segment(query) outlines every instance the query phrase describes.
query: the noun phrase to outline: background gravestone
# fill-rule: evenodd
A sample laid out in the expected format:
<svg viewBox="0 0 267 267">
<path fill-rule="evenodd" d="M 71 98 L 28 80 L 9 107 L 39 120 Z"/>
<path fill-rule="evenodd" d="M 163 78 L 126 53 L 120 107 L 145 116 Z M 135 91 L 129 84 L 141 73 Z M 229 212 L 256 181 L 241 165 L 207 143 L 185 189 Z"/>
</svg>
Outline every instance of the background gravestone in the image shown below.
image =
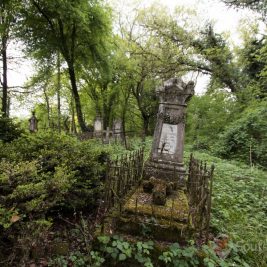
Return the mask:
<svg viewBox="0 0 267 267">
<path fill-rule="evenodd" d="M 100 115 L 97 115 L 94 122 L 94 136 L 97 137 L 102 137 L 103 129 L 103 121 Z"/>
<path fill-rule="evenodd" d="M 187 103 L 194 94 L 194 84 L 192 81 L 185 83 L 179 78 L 172 78 L 165 82 L 163 86 L 156 90 L 160 100 L 156 126 L 155 128 L 151 153 L 148 161 L 145 166 L 145 177 L 149 178 L 152 176 L 156 178 L 178 182 L 182 185 L 184 184 L 184 176 L 185 172 L 183 160 L 184 144 L 185 114 Z"/>
<path fill-rule="evenodd" d="M 122 139 L 122 121 L 121 119 L 117 119 L 113 121 L 113 136 L 116 142 L 117 141 L 121 141 Z"/>
<path fill-rule="evenodd" d="M 33 133 L 38 131 L 38 120 L 35 115 L 35 112 L 32 112 L 32 116 L 29 120 L 29 131 Z"/>
</svg>

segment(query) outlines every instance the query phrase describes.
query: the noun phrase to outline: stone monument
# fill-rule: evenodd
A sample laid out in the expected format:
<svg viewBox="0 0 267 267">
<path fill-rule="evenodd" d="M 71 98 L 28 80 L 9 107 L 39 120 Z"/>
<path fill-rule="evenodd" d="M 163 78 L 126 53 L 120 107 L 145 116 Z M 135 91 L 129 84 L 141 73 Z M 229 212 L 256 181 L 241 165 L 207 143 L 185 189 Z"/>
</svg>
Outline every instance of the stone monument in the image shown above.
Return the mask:
<svg viewBox="0 0 267 267">
<path fill-rule="evenodd" d="M 194 94 L 194 83 L 191 81 L 187 83 L 183 82 L 181 78 L 173 78 L 164 82 L 163 86 L 157 89 L 156 92 L 159 97 L 160 102 L 157 117 L 157 121 L 154 133 L 152 148 L 149 159 L 145 166 L 145 178 L 153 177 L 176 183 L 179 186 L 184 186 L 184 178 L 185 172 L 183 159 L 184 145 L 185 117 L 185 112 L 187 103 Z"/>
<path fill-rule="evenodd" d="M 109 144 L 110 142 L 110 137 L 114 136 L 113 135 L 113 131 L 109 130 L 109 127 L 107 127 L 106 130 L 103 131 L 102 142 L 105 144 Z"/>
<path fill-rule="evenodd" d="M 113 121 L 113 136 L 116 142 L 118 141 L 119 143 L 122 139 L 122 121 L 121 119 L 117 119 Z"/>
<path fill-rule="evenodd" d="M 29 131 L 33 133 L 38 131 L 38 121 L 35 115 L 35 113 L 33 110 L 32 115 L 32 116 L 29 120 Z"/>
<path fill-rule="evenodd" d="M 96 137 L 101 138 L 103 133 L 103 121 L 100 115 L 97 115 L 94 122 L 94 137 Z"/>
</svg>

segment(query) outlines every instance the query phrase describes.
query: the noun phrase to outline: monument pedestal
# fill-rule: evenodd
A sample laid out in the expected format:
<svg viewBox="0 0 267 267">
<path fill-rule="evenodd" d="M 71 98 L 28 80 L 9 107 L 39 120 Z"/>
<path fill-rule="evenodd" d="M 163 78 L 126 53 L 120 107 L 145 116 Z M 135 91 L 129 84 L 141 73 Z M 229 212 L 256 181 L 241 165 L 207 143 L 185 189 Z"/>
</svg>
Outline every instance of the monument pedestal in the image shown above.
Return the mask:
<svg viewBox="0 0 267 267">
<path fill-rule="evenodd" d="M 145 164 L 144 173 L 144 177 L 145 179 L 149 179 L 150 177 L 154 177 L 160 179 L 167 180 L 165 181 L 175 182 L 179 188 L 186 186 L 185 185 L 185 174 L 186 172 L 183 163 L 167 162 L 169 161 L 159 160 L 150 160 Z"/>
</svg>

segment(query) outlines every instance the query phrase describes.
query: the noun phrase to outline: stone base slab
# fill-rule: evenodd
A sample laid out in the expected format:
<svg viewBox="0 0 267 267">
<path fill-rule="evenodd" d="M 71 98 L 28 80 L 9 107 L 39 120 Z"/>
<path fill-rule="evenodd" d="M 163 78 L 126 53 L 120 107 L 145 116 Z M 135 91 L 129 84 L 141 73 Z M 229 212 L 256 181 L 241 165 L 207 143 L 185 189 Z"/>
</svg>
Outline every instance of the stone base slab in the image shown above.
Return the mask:
<svg viewBox="0 0 267 267">
<path fill-rule="evenodd" d="M 167 199 L 165 206 L 154 205 L 152 202 L 152 195 L 143 191 L 142 187 L 140 187 L 126 200 L 122 210 L 122 215 L 117 222 L 117 228 L 121 232 L 132 235 L 142 235 L 144 231 L 144 225 L 150 230 L 149 235 L 154 239 L 160 241 L 172 242 L 183 241 L 187 235 L 189 209 L 187 196 L 183 190 L 174 191 Z"/>
<path fill-rule="evenodd" d="M 145 164 L 144 171 L 144 179 L 148 179 L 153 176 L 154 177 L 158 179 L 161 179 L 177 183 L 178 187 L 184 187 L 185 185 L 185 178 L 186 172 L 183 164 L 176 163 L 170 164 L 170 162 L 158 161 L 149 161 Z"/>
</svg>

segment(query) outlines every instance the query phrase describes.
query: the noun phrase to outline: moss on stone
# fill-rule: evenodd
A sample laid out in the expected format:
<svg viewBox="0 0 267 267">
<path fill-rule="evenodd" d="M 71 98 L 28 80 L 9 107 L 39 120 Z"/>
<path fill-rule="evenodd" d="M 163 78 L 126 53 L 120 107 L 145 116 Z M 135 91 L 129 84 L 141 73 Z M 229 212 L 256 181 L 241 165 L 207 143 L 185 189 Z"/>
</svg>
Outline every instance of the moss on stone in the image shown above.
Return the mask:
<svg viewBox="0 0 267 267">
<path fill-rule="evenodd" d="M 152 216 L 156 218 L 179 222 L 185 222 L 187 221 L 189 209 L 188 204 L 188 200 L 186 194 L 181 190 L 175 192 L 166 199 L 166 204 L 163 206 L 154 205 L 152 202 L 152 195 L 148 193 L 143 192 L 142 187 L 141 187 L 128 199 L 123 207 L 123 211 L 130 214 L 134 214 L 148 216 Z"/>
</svg>

